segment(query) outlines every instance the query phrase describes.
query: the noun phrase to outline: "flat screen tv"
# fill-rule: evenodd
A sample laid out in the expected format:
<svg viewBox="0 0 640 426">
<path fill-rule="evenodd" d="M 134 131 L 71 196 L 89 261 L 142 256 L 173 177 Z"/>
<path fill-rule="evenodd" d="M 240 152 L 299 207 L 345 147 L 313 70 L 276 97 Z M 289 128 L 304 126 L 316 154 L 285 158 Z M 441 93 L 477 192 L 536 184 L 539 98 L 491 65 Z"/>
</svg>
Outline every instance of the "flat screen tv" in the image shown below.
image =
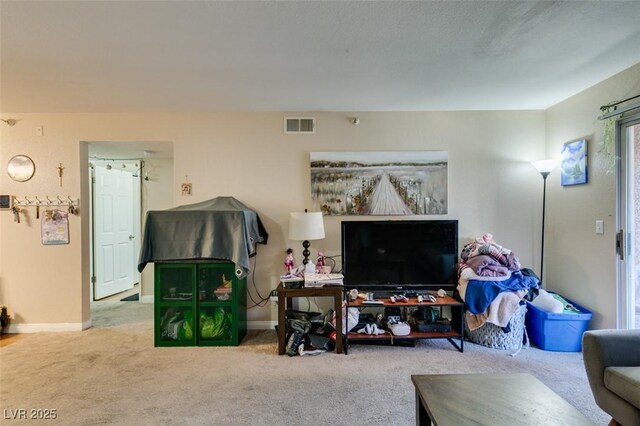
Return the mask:
<svg viewBox="0 0 640 426">
<path fill-rule="evenodd" d="M 458 220 L 388 220 L 386 221 L 343 221 L 341 226 L 342 270 L 345 288 L 369 291 L 399 291 L 436 290 L 442 288 L 449 291 L 454 290 L 456 285 L 458 254 Z"/>
</svg>

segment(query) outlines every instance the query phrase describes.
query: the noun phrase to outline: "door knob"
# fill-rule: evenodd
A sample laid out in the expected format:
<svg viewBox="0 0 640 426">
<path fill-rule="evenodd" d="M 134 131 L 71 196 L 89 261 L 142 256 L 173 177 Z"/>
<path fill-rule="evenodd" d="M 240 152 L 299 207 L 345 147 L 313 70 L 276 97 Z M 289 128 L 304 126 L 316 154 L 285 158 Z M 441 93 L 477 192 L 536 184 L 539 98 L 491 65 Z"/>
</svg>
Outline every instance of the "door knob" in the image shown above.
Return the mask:
<svg viewBox="0 0 640 426">
<path fill-rule="evenodd" d="M 134 235 L 129 235 L 128 239 L 129 237 L 129 240 L 133 240 L 135 238 Z"/>
</svg>

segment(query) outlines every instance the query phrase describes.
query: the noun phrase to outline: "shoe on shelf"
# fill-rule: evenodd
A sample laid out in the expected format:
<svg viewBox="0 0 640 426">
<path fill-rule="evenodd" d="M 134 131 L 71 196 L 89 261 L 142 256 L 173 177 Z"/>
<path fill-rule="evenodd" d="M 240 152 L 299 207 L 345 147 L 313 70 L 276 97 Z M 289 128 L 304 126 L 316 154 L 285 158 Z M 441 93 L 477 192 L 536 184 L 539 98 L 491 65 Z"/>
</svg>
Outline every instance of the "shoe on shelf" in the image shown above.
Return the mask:
<svg viewBox="0 0 640 426">
<path fill-rule="evenodd" d="M 360 334 L 375 335 L 380 335 L 385 333 L 385 331 L 381 329 L 380 330 L 374 322 L 373 324 L 369 324 L 365 325 L 366 326 L 359 330 L 356 332 Z"/>
</svg>

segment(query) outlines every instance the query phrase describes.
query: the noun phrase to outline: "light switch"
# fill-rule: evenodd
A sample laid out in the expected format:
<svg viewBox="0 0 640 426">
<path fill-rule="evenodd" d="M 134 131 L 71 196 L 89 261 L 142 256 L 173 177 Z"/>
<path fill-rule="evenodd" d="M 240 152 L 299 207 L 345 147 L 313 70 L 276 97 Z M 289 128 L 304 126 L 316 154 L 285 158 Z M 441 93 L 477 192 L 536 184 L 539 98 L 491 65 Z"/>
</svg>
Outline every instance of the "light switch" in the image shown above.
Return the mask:
<svg viewBox="0 0 640 426">
<path fill-rule="evenodd" d="M 595 229 L 596 234 L 604 234 L 604 225 L 603 220 L 596 220 Z"/>
<path fill-rule="evenodd" d="M 36 127 L 36 136 L 41 137 L 42 137 L 44 132 L 43 131 L 43 126 L 41 125 L 37 126 Z"/>
</svg>

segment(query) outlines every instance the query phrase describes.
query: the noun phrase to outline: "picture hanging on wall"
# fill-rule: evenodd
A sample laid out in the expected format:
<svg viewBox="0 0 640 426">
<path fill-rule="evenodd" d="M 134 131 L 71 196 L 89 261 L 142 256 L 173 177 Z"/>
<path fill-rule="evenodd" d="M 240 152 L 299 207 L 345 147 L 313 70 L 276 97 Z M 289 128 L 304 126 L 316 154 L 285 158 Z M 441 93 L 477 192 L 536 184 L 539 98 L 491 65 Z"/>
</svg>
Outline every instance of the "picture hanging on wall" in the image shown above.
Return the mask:
<svg viewBox="0 0 640 426">
<path fill-rule="evenodd" d="M 69 228 L 68 213 L 57 209 L 47 209 L 41 222 L 41 240 L 43 245 L 54 245 L 69 244 Z"/>
<path fill-rule="evenodd" d="M 447 214 L 448 202 L 447 182 L 448 156 L 447 151 L 421 151 L 417 152 L 314 152 L 310 153 L 311 173 L 311 194 L 315 209 L 321 211 L 326 215 L 432 215 Z"/>
<path fill-rule="evenodd" d="M 561 158 L 561 186 L 584 184 L 588 183 L 587 161 L 587 141 L 584 139 L 565 143 L 562 149 Z"/>
</svg>

